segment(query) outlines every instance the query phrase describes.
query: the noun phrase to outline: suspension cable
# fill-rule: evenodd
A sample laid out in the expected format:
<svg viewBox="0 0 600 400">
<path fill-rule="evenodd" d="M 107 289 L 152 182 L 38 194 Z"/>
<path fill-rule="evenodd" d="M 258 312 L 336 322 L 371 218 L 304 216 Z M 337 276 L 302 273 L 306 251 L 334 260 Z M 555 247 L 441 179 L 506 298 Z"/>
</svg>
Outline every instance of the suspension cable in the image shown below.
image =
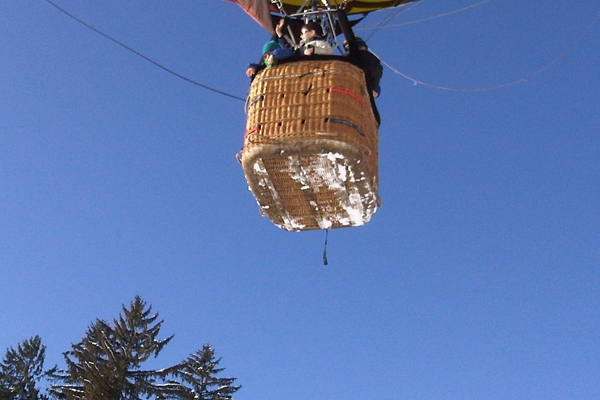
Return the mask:
<svg viewBox="0 0 600 400">
<path fill-rule="evenodd" d="M 247 100 L 244 98 L 227 93 L 200 83 L 184 76 L 154 61 L 148 57 L 99 30 L 73 15 L 50 0 L 44 0 L 64 14 L 93 31 L 97 33 L 122 47 L 143 59 L 173 75 L 183 80 L 210 91 L 244 102 Z"/>
<path fill-rule="evenodd" d="M 401 26 L 423 22 L 443 17 L 451 15 L 457 13 L 482 5 L 492 0 L 483 0 L 479 2 L 468 6 L 467 6 L 448 12 L 416 20 L 408 21 L 400 23 L 394 24 L 387 24 L 380 26 L 381 24 L 377 26 L 366 27 L 360 28 L 364 30 L 389 28 Z"/>
<path fill-rule="evenodd" d="M 529 81 L 530 79 L 546 70 L 566 56 L 588 35 L 594 26 L 600 19 L 600 12 L 596 17 L 576 39 L 560 54 L 545 65 L 528 75 L 519 79 L 509 82 L 493 86 L 473 88 L 462 88 L 441 86 L 421 81 L 404 74 L 387 63 L 380 59 L 382 63 L 393 71 L 394 73 L 399 75 L 408 80 L 412 81 L 413 85 L 421 85 L 436 89 L 442 90 L 464 92 L 473 92 L 494 90 L 514 85 L 520 83 Z M 369 49 L 374 54 L 379 58 L 376 54 Z"/>
<path fill-rule="evenodd" d="M 383 28 L 393 19 L 399 15 L 403 13 L 407 12 L 416 6 L 421 4 L 420 2 L 416 2 L 409 5 L 398 7 L 398 10 L 393 13 L 384 19 L 375 27 L 369 29 L 375 29 L 368 36 L 365 40 L 366 41 L 370 40 L 379 30 Z M 365 27 L 361 29 L 366 29 Z"/>
</svg>

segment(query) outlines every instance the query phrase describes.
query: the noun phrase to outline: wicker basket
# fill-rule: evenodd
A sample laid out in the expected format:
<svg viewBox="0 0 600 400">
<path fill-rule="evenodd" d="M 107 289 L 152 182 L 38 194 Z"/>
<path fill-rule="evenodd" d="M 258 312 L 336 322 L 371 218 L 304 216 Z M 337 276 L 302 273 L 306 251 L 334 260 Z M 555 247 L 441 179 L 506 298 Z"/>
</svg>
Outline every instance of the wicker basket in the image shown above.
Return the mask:
<svg viewBox="0 0 600 400">
<path fill-rule="evenodd" d="M 309 60 L 284 64 L 264 70 L 253 81 L 246 106 L 248 117 L 241 161 L 249 185 L 264 215 L 281 228 L 290 231 L 333 228 L 362 225 L 370 220 L 378 205 L 377 125 L 366 88 L 364 75 L 361 69 L 345 61 L 337 60 Z"/>
</svg>

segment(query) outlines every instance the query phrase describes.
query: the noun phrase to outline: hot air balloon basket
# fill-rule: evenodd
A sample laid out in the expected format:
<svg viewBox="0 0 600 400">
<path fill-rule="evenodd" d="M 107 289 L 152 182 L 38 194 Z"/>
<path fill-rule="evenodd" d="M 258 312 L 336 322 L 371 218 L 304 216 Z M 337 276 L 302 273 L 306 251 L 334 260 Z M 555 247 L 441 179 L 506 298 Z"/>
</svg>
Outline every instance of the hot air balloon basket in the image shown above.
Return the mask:
<svg viewBox="0 0 600 400">
<path fill-rule="evenodd" d="M 378 127 L 371 105 L 362 70 L 346 61 L 336 60 L 312 60 L 282 64 L 259 73 L 253 81 L 246 106 L 248 116 L 241 161 L 249 187 L 258 202 L 261 212 L 280 228 L 290 231 L 325 229 L 363 225 L 369 221 L 379 205 L 378 188 Z"/>
</svg>

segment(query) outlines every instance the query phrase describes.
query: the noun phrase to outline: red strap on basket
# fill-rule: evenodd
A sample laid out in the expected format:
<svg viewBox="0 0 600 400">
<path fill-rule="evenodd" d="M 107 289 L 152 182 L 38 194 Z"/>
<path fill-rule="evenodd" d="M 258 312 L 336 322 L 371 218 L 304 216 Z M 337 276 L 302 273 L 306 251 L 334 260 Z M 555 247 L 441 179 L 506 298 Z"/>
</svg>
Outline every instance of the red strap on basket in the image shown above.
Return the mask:
<svg viewBox="0 0 600 400">
<path fill-rule="evenodd" d="M 365 104 L 364 102 L 358 95 L 351 91 L 347 89 L 336 87 L 332 87 L 328 90 L 331 92 L 337 92 L 345 94 L 350 96 L 357 100 L 363 107 Z"/>
<path fill-rule="evenodd" d="M 256 125 L 247 131 L 246 132 L 244 136 L 244 141 L 245 141 L 247 137 L 251 134 L 259 131 L 260 127 L 260 125 Z"/>
</svg>

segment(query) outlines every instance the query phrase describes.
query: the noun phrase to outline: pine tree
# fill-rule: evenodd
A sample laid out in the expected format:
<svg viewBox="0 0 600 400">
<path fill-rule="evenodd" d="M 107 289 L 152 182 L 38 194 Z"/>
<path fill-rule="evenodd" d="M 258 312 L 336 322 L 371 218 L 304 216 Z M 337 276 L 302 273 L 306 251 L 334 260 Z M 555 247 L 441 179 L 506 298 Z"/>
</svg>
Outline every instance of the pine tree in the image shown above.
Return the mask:
<svg viewBox="0 0 600 400">
<path fill-rule="evenodd" d="M 45 395 L 40 394 L 37 384 L 44 374 L 43 369 L 46 347 L 42 344 L 40 336 L 36 335 L 35 337 L 25 340 L 19 344 L 16 350 L 12 348 L 8 349 L 6 354 L 0 366 L 0 399 L 5 400 L 37 400 L 48 399 Z"/>
<path fill-rule="evenodd" d="M 232 384 L 237 378 L 220 378 L 216 376 L 225 369 L 217 367 L 221 359 L 215 359 L 215 352 L 210 345 L 204 345 L 202 349 L 191 355 L 180 366 L 178 374 L 183 382 L 192 385 L 186 397 L 191 399 L 206 400 L 233 400 L 232 394 L 241 388 L 241 386 L 233 386 Z"/>
<path fill-rule="evenodd" d="M 52 375 L 53 379 L 60 384 L 51 387 L 51 394 L 60 399 L 73 399 L 98 400 L 102 399 L 121 400 L 134 400 L 153 397 L 158 399 L 179 398 L 185 390 L 182 385 L 165 380 L 176 372 L 177 366 L 159 370 L 144 370 L 140 367 L 152 355 L 157 356 L 173 336 L 160 340 L 156 339 L 164 321 L 156 322 L 159 314 L 151 315 L 151 307 L 146 307 L 146 303 L 137 295 L 128 309 L 123 306 L 123 310 L 118 319 L 113 321 L 114 327 L 99 319 L 88 328 L 86 335 L 81 342 L 73 345 L 71 350 L 63 354 L 67 365 L 65 370 L 55 371 Z"/>
</svg>

